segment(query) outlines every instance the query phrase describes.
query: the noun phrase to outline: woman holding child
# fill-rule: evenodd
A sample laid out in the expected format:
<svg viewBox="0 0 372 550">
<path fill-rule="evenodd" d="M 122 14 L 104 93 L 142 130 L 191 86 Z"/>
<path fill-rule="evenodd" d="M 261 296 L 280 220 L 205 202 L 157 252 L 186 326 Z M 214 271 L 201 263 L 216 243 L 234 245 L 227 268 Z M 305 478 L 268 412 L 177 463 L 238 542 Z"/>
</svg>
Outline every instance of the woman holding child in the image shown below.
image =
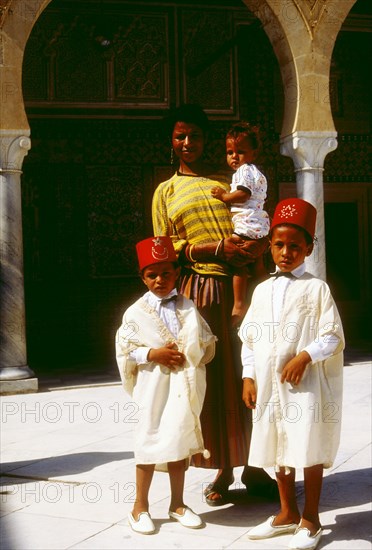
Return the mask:
<svg viewBox="0 0 372 550">
<path fill-rule="evenodd" d="M 242 389 L 240 351 L 241 345 L 231 324 L 233 301 L 232 277 L 235 268 L 251 262 L 267 248 L 267 238 L 246 243 L 231 237 L 233 231 L 230 213 L 226 205 L 212 196 L 211 189 L 217 185 L 229 190 L 229 179 L 213 167 L 205 163 L 203 156 L 208 126 L 207 116 L 199 106 L 189 104 L 177 108 L 168 119 L 172 148 L 179 161 L 179 168 L 171 178 L 158 186 L 154 193 L 152 209 L 154 235 L 170 235 L 182 267 L 179 289 L 181 293 L 192 300 L 218 339 L 215 357 L 207 370 L 207 391 L 201 416 L 201 422 L 205 446 L 210 452 L 210 459 L 197 454 L 193 459 L 193 464 L 198 467 L 218 469 L 217 476 L 204 492 L 207 503 L 212 506 L 224 504 L 229 485 L 234 482 L 233 467 L 244 466 L 242 481 L 252 493 L 276 497 L 276 482 L 261 469 L 248 467 L 247 462 L 251 431 L 251 420 L 242 400 Z"/>
</svg>

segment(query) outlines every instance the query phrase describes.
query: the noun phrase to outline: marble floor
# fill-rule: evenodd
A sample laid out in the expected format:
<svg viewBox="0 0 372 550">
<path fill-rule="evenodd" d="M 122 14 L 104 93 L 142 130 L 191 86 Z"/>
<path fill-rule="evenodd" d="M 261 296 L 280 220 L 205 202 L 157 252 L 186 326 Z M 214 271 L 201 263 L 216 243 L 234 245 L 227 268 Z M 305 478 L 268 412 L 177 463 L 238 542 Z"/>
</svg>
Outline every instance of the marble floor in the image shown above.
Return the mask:
<svg viewBox="0 0 372 550">
<path fill-rule="evenodd" d="M 197 530 L 187 529 L 168 518 L 169 484 L 167 474 L 155 473 L 150 495 L 151 512 L 156 528 L 155 535 L 145 536 L 134 533 L 128 525 L 126 517 L 132 506 L 135 490 L 134 477 L 135 467 L 132 446 L 132 432 L 135 425 L 135 405 L 125 395 L 118 382 L 100 383 L 43 388 L 36 394 L 12 395 L 1 397 L 1 545 L 2 550 L 101 549 L 247 549 L 266 550 L 287 548 L 291 534 L 256 542 L 245 538 L 249 529 L 277 511 L 277 504 L 261 498 L 248 497 L 240 479 L 241 468 L 235 470 L 235 483 L 231 487 L 229 502 L 221 507 L 208 507 L 203 495 L 203 488 L 214 478 L 214 470 L 190 468 L 186 474 L 185 502 L 204 519 L 205 527 Z M 351 550 L 371 549 L 371 361 L 349 362 L 344 369 L 344 395 L 341 445 L 334 466 L 326 471 L 321 501 L 321 519 L 324 529 L 318 549 Z M 297 486 L 299 502 L 303 499 L 302 477 L 299 471 Z"/>
</svg>

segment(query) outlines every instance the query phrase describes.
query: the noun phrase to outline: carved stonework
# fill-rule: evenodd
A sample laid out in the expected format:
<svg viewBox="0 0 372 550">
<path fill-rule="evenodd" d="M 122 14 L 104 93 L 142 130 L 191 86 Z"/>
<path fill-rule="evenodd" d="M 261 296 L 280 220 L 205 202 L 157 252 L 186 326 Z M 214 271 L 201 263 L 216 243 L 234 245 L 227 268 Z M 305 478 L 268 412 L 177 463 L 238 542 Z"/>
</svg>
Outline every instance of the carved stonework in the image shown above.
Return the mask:
<svg viewBox="0 0 372 550">
<path fill-rule="evenodd" d="M 97 11 L 97 5 L 87 2 L 70 11 L 62 11 L 52 7 L 44 11 L 36 23 L 27 44 L 24 57 L 23 82 L 27 107 L 55 109 L 107 110 L 122 115 L 117 109 L 143 110 L 154 109 L 158 112 L 184 101 L 201 103 L 208 112 L 213 114 L 239 116 L 237 90 L 233 80 L 237 76 L 236 57 L 236 38 L 239 25 L 243 22 L 252 22 L 252 15 L 242 6 L 240 10 L 230 11 L 216 7 L 206 10 L 183 7 L 178 9 L 152 5 L 150 10 L 140 12 L 136 7 L 124 4 L 106 5 L 104 14 Z M 172 24 L 177 17 L 177 26 Z"/>
<path fill-rule="evenodd" d="M 117 99 L 125 101 L 152 101 L 166 103 L 169 97 L 169 91 L 167 85 L 167 79 L 163 69 L 168 65 L 169 60 L 167 35 L 167 21 L 164 16 L 156 14 L 148 15 L 127 15 L 126 20 L 127 25 L 118 27 L 113 43 L 115 54 L 115 82 Z"/>
<path fill-rule="evenodd" d="M 60 13 L 45 11 L 36 23 L 26 47 L 23 78 L 27 101 L 34 105 L 41 102 L 45 105 L 54 106 L 73 105 L 83 107 L 107 107 L 107 102 L 119 104 L 135 104 L 138 108 L 150 103 L 159 107 L 167 107 L 169 103 L 168 74 L 169 58 L 168 22 L 166 14 L 161 13 L 133 14 L 123 7 L 118 17 L 109 13 L 103 18 L 88 7 L 83 11 Z"/>
<path fill-rule="evenodd" d="M 136 271 L 135 243 L 144 237 L 145 225 L 144 207 L 145 201 L 142 171 L 140 166 L 127 167 L 113 166 L 106 167 L 98 166 L 87 166 L 87 172 L 88 180 L 87 185 L 88 243 L 90 273 L 91 277 L 132 276 Z"/>
<path fill-rule="evenodd" d="M 0 133 L 1 140 L 0 141 L 0 161 L 1 173 L 20 172 L 25 155 L 27 155 L 29 150 L 31 147 L 31 143 L 30 138 L 26 135 L 21 135 L 27 131 L 24 130 L 2 130 Z"/>
<path fill-rule="evenodd" d="M 327 14 L 327 0 L 293 0 L 297 8 L 299 13 L 304 21 L 307 29 L 311 36 L 313 38 L 321 19 L 326 12 Z"/>
<path fill-rule="evenodd" d="M 182 14 L 182 49 L 184 53 L 184 101 L 202 104 L 206 109 L 233 114 L 237 111 L 236 90 L 234 90 L 232 76 L 233 72 L 234 48 L 234 43 L 231 31 L 231 16 L 228 12 L 185 10 Z"/>
<path fill-rule="evenodd" d="M 4 23 L 5 19 L 9 12 L 9 8 L 12 1 L 13 0 L 1 0 L 0 5 L 0 29 L 1 29 Z"/>
</svg>

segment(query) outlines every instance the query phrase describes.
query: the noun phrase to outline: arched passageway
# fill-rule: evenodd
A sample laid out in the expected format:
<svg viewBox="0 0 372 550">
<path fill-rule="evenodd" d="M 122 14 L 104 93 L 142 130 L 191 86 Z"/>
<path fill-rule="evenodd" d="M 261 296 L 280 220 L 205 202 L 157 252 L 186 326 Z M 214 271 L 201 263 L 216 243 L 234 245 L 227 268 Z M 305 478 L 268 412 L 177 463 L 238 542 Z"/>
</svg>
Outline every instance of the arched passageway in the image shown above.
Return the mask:
<svg viewBox="0 0 372 550">
<path fill-rule="evenodd" d="M 191 2 L 179 7 L 176 2 L 150 3 L 141 11 L 132 3 L 59 0 L 28 3 L 13 0 L 11 11 L 2 10 L 2 39 L 7 63 L 0 68 L 7 77 L 2 99 L 11 99 L 11 110 L 2 108 L 2 176 L 19 179 L 24 155 L 28 153 L 30 124 L 32 147 L 25 160 L 22 187 L 26 287 L 27 341 L 31 366 L 43 374 L 54 370 L 110 369 L 113 365 L 112 337 L 124 305 L 141 289 L 133 270 L 133 242 L 150 232 L 149 205 L 153 187 L 169 173 L 169 152 L 158 125 L 165 107 L 184 100 L 201 102 L 212 118 L 213 136 L 208 153 L 213 160 L 223 160 L 223 135 L 231 120 L 242 117 L 259 122 L 264 132 L 264 152 L 260 161 L 270 180 L 269 211 L 281 195 L 302 191 L 297 168 L 313 159 L 308 134 L 301 136 L 295 132 L 324 132 L 334 138 L 333 116 L 319 117 L 319 105 L 329 102 L 326 68 L 331 65 L 332 35 L 325 23 L 332 23 L 334 38 L 354 1 L 315 3 L 310 11 L 308 1 L 286 3 L 286 12 L 274 1 L 237 0 L 226 8 Z M 357 221 L 356 231 L 359 236 L 370 221 L 370 192 L 364 162 L 352 163 L 358 169 L 352 176 L 343 152 L 366 159 L 365 125 L 350 127 L 352 114 L 339 115 L 344 104 L 345 65 L 333 58 L 331 100 L 337 130 L 343 135 L 336 154 L 327 156 L 326 183 L 338 183 L 361 182 L 363 191 L 357 200 L 357 220 L 363 212 L 363 226 Z M 363 339 L 368 313 L 363 305 L 370 303 L 368 239 L 362 238 L 358 251 L 359 270 L 351 284 L 367 282 L 358 296 L 354 292 L 350 308 L 350 279 L 346 280 L 349 295 L 342 290 L 345 280 L 336 283 L 340 289 L 340 301 L 348 315 L 360 319 L 356 334 Z M 9 349 L 21 350 L 19 364 L 27 365 L 22 306 L 16 306 L 16 339 L 7 328 L 4 333 Z M 368 26 L 365 0 L 358 0 L 341 32 L 347 39 L 362 33 L 361 20 Z M 332 205 L 340 187 L 333 186 L 325 215 L 338 218 L 340 210 Z M 17 167 L 4 164 L 3 159 L 10 159 L 8 143 L 16 143 L 18 154 Z M 308 71 L 313 49 L 324 52 L 324 67 L 321 60 Z M 9 293 L 23 306 L 23 273 L 20 267 L 19 291 Z M 357 108 L 364 104 L 362 96 L 366 89 L 359 73 L 354 75 L 363 92 L 357 95 Z M 305 31 L 297 37 L 293 16 Z M 323 156 L 315 168 L 322 179 Z M 278 148 L 282 139 L 282 151 L 293 158 L 282 157 Z M 359 144 L 358 152 L 352 147 L 356 140 Z M 304 142 L 304 149 L 292 146 Z M 355 193 L 349 201 L 355 205 Z"/>
<path fill-rule="evenodd" d="M 114 16 L 106 4 L 104 12 L 96 12 L 88 2 L 80 13 L 71 3 L 69 10 L 61 12 L 61 2 L 52 2 L 37 21 L 27 44 L 23 67 L 24 94 L 33 147 L 24 163 L 23 194 L 27 335 L 30 364 L 37 364 L 39 373 L 116 369 L 113 354 L 113 337 L 123 309 L 143 289 L 136 273 L 135 242 L 151 233 L 150 206 L 153 187 L 172 171 L 169 148 L 160 124 L 167 103 L 175 104 L 183 100 L 197 101 L 206 106 L 212 121 L 212 130 L 208 153 L 213 162 L 224 163 L 224 134 L 230 123 L 240 117 L 256 120 L 263 127 L 265 146 L 261 161 L 274 182 L 278 179 L 277 170 L 291 172 L 291 161 L 280 156 L 278 141 L 282 122 L 283 104 L 279 67 L 268 38 L 256 19 L 243 4 L 227 13 L 221 9 L 198 9 L 199 27 L 192 38 L 188 35 L 189 21 L 195 19 L 195 7 L 179 11 L 173 2 L 168 8 L 150 6 L 138 12 L 134 4 L 125 6 Z M 214 28 L 216 39 L 198 59 L 195 54 L 205 42 L 205 28 Z M 124 34 L 125 25 L 131 26 L 133 34 L 126 38 L 136 50 L 128 61 L 128 42 L 112 36 Z M 169 57 L 168 89 L 161 79 L 165 67 L 157 68 L 161 55 Z M 176 17 L 178 24 L 166 34 L 162 35 L 162 26 Z M 186 55 L 174 56 L 177 41 L 185 42 Z M 273 183 L 269 199 L 272 208 L 277 199 L 277 185 Z M 113 41 L 113 47 L 102 45 L 102 31 Z M 54 334 L 64 343 L 56 357 Z M 139 33 L 139 29 L 152 29 L 155 21 L 158 27 L 152 38 L 150 32 Z M 186 90 L 182 91 L 175 75 L 184 73 L 181 79 Z M 133 95 L 132 104 L 123 102 L 123 94 Z M 219 91 L 213 91 L 210 80 L 219 84 Z M 254 51 L 255 63 L 245 54 Z M 125 64 L 131 65 L 127 73 L 122 71 Z M 153 58 L 146 57 L 157 46 Z"/>
</svg>

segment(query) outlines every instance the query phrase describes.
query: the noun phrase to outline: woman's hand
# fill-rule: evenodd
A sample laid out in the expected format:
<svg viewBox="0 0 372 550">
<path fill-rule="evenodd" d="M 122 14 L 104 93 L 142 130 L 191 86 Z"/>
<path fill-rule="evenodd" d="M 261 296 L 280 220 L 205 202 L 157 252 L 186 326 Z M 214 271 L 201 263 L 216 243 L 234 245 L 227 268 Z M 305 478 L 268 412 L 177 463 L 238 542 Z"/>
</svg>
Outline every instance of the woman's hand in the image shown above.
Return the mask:
<svg viewBox="0 0 372 550">
<path fill-rule="evenodd" d="M 248 241 L 244 241 L 241 239 L 235 240 L 235 237 L 228 237 L 223 240 L 218 257 L 222 260 L 236 267 L 238 267 L 254 262 L 257 256 L 248 247 L 243 245 Z"/>
<path fill-rule="evenodd" d="M 191 256 L 194 261 L 209 262 L 223 261 L 236 267 L 240 267 L 253 262 L 266 250 L 269 241 L 267 237 L 252 241 L 246 241 L 237 236 L 223 238 L 220 242 L 214 242 L 191 245 Z"/>
<path fill-rule="evenodd" d="M 179 351 L 175 343 L 170 343 L 165 346 L 161 348 L 151 348 L 148 354 L 148 360 L 162 365 L 172 370 L 175 370 L 183 365 L 186 359 L 184 354 Z"/>
<path fill-rule="evenodd" d="M 268 237 L 264 237 L 259 239 L 247 240 L 243 239 L 236 235 L 233 235 L 231 238 L 237 246 L 247 252 L 253 260 L 261 256 L 265 252 L 269 245 L 269 241 Z"/>
<path fill-rule="evenodd" d="M 253 379 L 249 378 L 244 378 L 243 381 L 243 389 L 242 398 L 246 406 L 251 409 L 255 409 L 256 405 L 257 393 L 256 389 L 255 382 Z"/>
</svg>

